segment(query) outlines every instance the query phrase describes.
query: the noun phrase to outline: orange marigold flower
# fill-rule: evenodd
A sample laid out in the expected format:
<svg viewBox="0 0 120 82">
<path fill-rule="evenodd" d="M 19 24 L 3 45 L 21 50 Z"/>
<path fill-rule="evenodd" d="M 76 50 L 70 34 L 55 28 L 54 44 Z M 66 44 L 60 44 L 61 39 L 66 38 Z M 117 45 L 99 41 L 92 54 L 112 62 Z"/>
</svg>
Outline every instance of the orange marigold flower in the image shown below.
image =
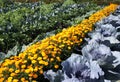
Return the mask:
<svg viewBox="0 0 120 82">
<path fill-rule="evenodd" d="M 43 70 L 42 69 L 38 72 L 41 74 L 43 74 Z"/>
<path fill-rule="evenodd" d="M 23 76 L 21 79 L 22 82 L 26 80 L 25 79 Z"/>
<path fill-rule="evenodd" d="M 57 69 L 59 68 L 59 65 L 54 65 L 54 68 Z"/>
<path fill-rule="evenodd" d="M 33 78 L 37 78 L 39 76 L 37 74 L 33 74 Z"/>
</svg>

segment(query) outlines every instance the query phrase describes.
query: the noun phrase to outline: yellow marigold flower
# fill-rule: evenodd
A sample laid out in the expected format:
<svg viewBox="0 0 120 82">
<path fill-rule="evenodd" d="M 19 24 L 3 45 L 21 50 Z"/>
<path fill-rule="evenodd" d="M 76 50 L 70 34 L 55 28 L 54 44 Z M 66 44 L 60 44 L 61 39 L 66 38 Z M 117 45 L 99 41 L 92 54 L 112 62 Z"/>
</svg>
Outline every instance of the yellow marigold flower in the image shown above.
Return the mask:
<svg viewBox="0 0 120 82">
<path fill-rule="evenodd" d="M 38 71 L 38 67 L 36 67 L 33 69 L 35 73 L 36 72 Z"/>
<path fill-rule="evenodd" d="M 17 68 L 19 68 L 19 62 L 15 62 L 16 69 Z"/>
<path fill-rule="evenodd" d="M 34 58 L 30 56 L 29 59 L 31 60 L 35 59 Z"/>
<path fill-rule="evenodd" d="M 43 57 L 46 56 L 45 52 L 43 51 L 42 50 L 41 54 Z"/>
<path fill-rule="evenodd" d="M 37 60 L 42 60 L 42 57 L 38 57 Z"/>
<path fill-rule="evenodd" d="M 26 73 L 30 73 L 31 72 L 30 69 L 26 69 L 25 72 Z"/>
<path fill-rule="evenodd" d="M 8 64 L 8 62 L 4 62 L 4 64 L 2 65 L 7 66 Z"/>
<path fill-rule="evenodd" d="M 32 64 L 35 64 L 36 62 L 36 60 L 32 60 Z"/>
<path fill-rule="evenodd" d="M 11 73 L 10 76 L 13 77 L 17 74 L 14 73 Z"/>
<path fill-rule="evenodd" d="M 11 68 L 10 67 L 9 72 L 13 72 L 14 70 L 15 69 Z"/>
<path fill-rule="evenodd" d="M 15 70 L 15 73 L 19 73 L 21 71 L 19 70 Z"/>
<path fill-rule="evenodd" d="M 27 60 L 24 60 L 23 63 L 27 63 Z"/>
<path fill-rule="evenodd" d="M 33 67 L 30 67 L 29 69 L 32 73 L 34 69 L 33 68 Z"/>
<path fill-rule="evenodd" d="M 70 50 L 71 48 L 69 45 L 68 49 Z"/>
<path fill-rule="evenodd" d="M 33 58 L 36 59 L 37 59 L 38 55 L 36 54 L 34 54 Z"/>
<path fill-rule="evenodd" d="M 44 65 L 47 66 L 48 64 L 48 62 L 44 62 Z"/>
<path fill-rule="evenodd" d="M 26 68 L 26 65 L 21 65 L 22 70 L 23 69 Z"/>
<path fill-rule="evenodd" d="M 20 80 L 16 79 L 13 79 L 13 82 L 18 82 Z"/>
<path fill-rule="evenodd" d="M 8 77 L 7 81 L 8 79 L 8 82 L 11 82 L 13 78 L 14 77 Z"/>
<path fill-rule="evenodd" d="M 54 62 L 54 58 L 50 58 L 51 63 L 53 60 Z"/>
<path fill-rule="evenodd" d="M 56 57 L 56 59 L 60 62 L 61 61 L 60 57 Z"/>
<path fill-rule="evenodd" d="M 54 65 L 54 68 L 58 69 L 59 67 L 59 65 Z"/>
<path fill-rule="evenodd" d="M 16 61 L 11 60 L 13 61 L 8 62 L 9 65 L 11 65 Z"/>
<path fill-rule="evenodd" d="M 39 64 L 44 64 L 44 62 L 45 61 L 41 60 L 40 59 Z"/>
<path fill-rule="evenodd" d="M 80 42 L 84 41 L 82 40 L 84 39 L 80 39 Z"/>
</svg>

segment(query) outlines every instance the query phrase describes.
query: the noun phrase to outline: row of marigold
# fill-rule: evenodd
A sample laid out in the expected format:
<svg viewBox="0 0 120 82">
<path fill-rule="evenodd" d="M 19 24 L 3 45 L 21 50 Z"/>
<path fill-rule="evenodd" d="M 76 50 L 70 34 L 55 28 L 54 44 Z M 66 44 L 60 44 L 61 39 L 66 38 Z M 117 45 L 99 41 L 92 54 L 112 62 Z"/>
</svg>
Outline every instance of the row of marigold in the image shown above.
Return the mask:
<svg viewBox="0 0 120 82">
<path fill-rule="evenodd" d="M 50 37 L 48 37 L 34 44 L 29 47 L 23 52 L 21 53 L 17 56 L 11 56 L 10 58 L 6 58 L 0 65 L 0 82 L 36 82 L 36 80 L 35 79 L 39 77 L 45 71 L 48 69 L 52 68 L 57 69 L 59 68 L 59 65 L 63 58 L 64 59 L 65 54 L 71 51 L 74 45 L 80 45 L 83 40 L 83 39 L 88 32 L 92 31 L 93 28 L 92 28 L 95 23 L 103 18 L 107 16 L 111 13 L 114 12 L 118 5 L 114 4 L 112 4 L 108 6 L 99 11 L 92 15 L 87 19 L 84 20 L 79 24 L 75 26 L 68 27 L 67 29 L 63 29 L 62 32 L 59 33 Z"/>
</svg>

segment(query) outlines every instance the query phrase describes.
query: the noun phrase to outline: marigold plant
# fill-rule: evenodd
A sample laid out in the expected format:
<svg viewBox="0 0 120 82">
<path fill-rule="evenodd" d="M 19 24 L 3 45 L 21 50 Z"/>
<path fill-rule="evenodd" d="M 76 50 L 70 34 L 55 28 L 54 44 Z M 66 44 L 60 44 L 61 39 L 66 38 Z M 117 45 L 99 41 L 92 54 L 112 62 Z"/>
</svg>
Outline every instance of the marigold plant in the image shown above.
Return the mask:
<svg viewBox="0 0 120 82">
<path fill-rule="evenodd" d="M 67 53 L 71 51 L 75 44 L 76 45 L 80 45 L 83 40 L 83 39 L 88 32 L 92 31 L 92 26 L 98 21 L 107 16 L 115 10 L 117 6 L 116 4 L 110 4 L 112 5 L 108 6 L 92 15 L 87 19 L 84 20 L 79 24 L 75 26 L 68 27 L 67 29 L 63 29 L 62 32 L 59 33 L 50 37 L 48 37 L 39 42 L 36 43 L 27 48 L 24 52 L 21 53 L 17 56 L 11 56 L 10 58 L 6 58 L 0 65 L 0 82 L 5 82 L 3 81 L 10 82 L 28 82 L 34 81 L 39 75 L 43 74 L 44 70 L 46 70 L 50 68 L 58 69 L 60 63 L 64 57 L 65 53 Z"/>
</svg>

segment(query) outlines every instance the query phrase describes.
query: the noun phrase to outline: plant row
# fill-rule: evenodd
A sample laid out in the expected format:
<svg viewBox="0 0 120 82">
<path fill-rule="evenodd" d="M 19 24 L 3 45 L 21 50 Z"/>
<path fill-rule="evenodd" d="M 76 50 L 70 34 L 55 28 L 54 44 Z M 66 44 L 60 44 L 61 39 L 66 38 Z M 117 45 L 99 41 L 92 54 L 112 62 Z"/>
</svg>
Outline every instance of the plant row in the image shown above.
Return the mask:
<svg viewBox="0 0 120 82">
<path fill-rule="evenodd" d="M 12 56 L 8 58 L 5 59 L 0 65 L 0 80 L 3 81 L 13 81 L 17 82 L 19 81 L 24 82 L 39 81 L 43 79 L 39 77 L 43 74 L 43 72 L 49 69 L 53 69 L 55 70 L 59 68 L 60 62 L 64 60 L 69 57 L 72 52 L 72 50 L 75 45 L 79 45 L 82 43 L 83 39 L 88 32 L 92 31 L 93 28 L 92 27 L 96 22 L 107 16 L 111 13 L 114 12 L 117 6 L 118 5 L 112 4 L 111 5 L 106 7 L 90 16 L 89 18 L 84 20 L 79 24 L 75 26 L 72 26 L 66 29 L 63 29 L 62 32 L 61 32 L 57 34 L 46 38 L 28 47 L 25 51 L 21 53 L 17 56 Z"/>
<path fill-rule="evenodd" d="M 35 10 L 39 10 L 39 8 L 41 8 L 45 6 L 45 7 L 48 6 L 50 7 L 46 7 L 50 10 L 48 11 L 51 11 L 60 6 L 61 6 L 62 3 L 58 3 L 46 4 L 44 2 L 40 1 L 41 2 L 29 3 L 14 3 L 5 7 L 1 7 L 0 10 L 0 14 L 4 14 L 11 11 L 14 11 L 21 8 L 27 8 L 31 9 L 35 11 Z M 44 12 L 46 12 L 45 10 Z"/>
<path fill-rule="evenodd" d="M 96 27 L 94 31 L 88 34 L 89 36 L 90 37 L 86 39 L 86 45 L 81 49 L 77 49 L 79 50 L 79 54 L 72 53 L 71 57 L 70 57 L 61 64 L 63 66 L 62 70 L 60 70 L 57 72 L 56 73 L 51 70 L 48 71 L 44 73 L 45 77 L 46 78 L 50 80 L 50 82 L 114 82 L 112 81 L 116 82 L 119 80 L 120 80 L 120 43 L 120 21 L 119 17 L 120 13 L 120 5 L 115 12 L 106 18 L 96 23 L 95 26 Z M 80 54 L 81 53 L 83 54 Z"/>
</svg>

